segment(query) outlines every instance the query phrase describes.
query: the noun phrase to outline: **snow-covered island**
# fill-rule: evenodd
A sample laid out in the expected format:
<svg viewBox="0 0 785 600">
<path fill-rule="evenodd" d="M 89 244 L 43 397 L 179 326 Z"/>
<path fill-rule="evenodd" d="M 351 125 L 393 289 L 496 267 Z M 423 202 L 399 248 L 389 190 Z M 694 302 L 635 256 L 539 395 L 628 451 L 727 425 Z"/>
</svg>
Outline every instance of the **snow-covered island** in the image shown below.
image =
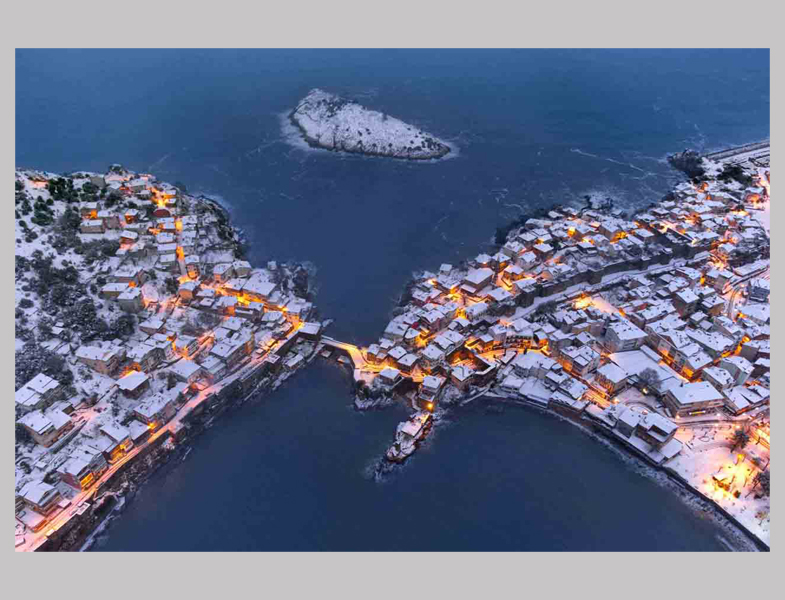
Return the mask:
<svg viewBox="0 0 785 600">
<path fill-rule="evenodd" d="M 452 150 L 448 144 L 414 126 L 380 112 L 368 109 L 355 102 L 342 98 L 319 89 L 313 89 L 290 114 L 290 119 L 311 146 L 338 151 L 416 160 L 442 158 Z"/>
</svg>

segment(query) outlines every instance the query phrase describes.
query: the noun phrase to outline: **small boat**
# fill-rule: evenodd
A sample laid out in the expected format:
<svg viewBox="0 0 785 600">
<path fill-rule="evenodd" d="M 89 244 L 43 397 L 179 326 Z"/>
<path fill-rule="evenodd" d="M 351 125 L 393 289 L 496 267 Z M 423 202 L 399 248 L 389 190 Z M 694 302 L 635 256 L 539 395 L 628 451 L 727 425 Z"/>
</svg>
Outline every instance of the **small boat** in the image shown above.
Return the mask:
<svg viewBox="0 0 785 600">
<path fill-rule="evenodd" d="M 401 423 L 397 426 L 395 443 L 387 450 L 386 457 L 389 461 L 396 462 L 402 462 L 415 451 L 419 441 L 423 439 L 431 424 L 432 413 L 425 411 L 417 412 L 411 419 Z"/>
</svg>

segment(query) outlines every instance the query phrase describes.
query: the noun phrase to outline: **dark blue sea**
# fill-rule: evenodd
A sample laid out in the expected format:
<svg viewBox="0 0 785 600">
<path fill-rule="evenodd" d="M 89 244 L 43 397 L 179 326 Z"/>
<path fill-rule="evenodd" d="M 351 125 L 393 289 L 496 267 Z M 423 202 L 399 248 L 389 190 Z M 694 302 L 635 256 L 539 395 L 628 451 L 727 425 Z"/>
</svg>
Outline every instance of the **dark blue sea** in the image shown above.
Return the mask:
<svg viewBox="0 0 785 600">
<path fill-rule="evenodd" d="M 585 195 L 612 197 L 620 208 L 632 210 L 658 200 L 680 177 L 667 166 L 666 154 L 689 148 L 709 150 L 769 138 L 769 50 L 187 50 L 18 50 L 16 54 L 16 166 L 54 171 L 105 170 L 111 162 L 151 173 L 222 201 L 248 239 L 250 261 L 260 266 L 270 259 L 309 261 L 315 266 L 321 317 L 335 319 L 328 332 L 346 341 L 368 344 L 381 334 L 400 291 L 414 270 L 460 261 L 488 249 L 495 228 L 524 213 L 559 203 L 580 203 Z M 157 472 L 108 531 L 102 550 L 726 550 L 728 532 L 636 465 L 573 426 L 532 410 L 508 407 L 500 414 L 481 401 L 454 413 L 413 459 L 380 482 L 373 477 L 373 466 L 391 440 L 403 409 L 358 414 L 351 407 L 349 377 L 336 366 L 317 362 L 278 391 L 227 415 L 195 442 L 186 462 Z M 448 159 L 417 163 L 339 154 L 306 148 L 287 124 L 286 113 L 314 86 L 335 92 L 419 126 L 458 148 Z"/>
</svg>

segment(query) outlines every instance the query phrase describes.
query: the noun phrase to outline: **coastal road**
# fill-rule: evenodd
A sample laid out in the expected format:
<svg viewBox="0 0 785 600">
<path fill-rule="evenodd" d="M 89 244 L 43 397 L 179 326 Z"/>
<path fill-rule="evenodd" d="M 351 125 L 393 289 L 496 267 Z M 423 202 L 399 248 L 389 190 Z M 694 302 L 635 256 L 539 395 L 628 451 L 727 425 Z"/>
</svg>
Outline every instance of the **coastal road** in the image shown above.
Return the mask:
<svg viewBox="0 0 785 600">
<path fill-rule="evenodd" d="M 74 509 L 81 503 L 87 501 L 125 465 L 130 461 L 134 459 L 145 449 L 156 442 L 162 435 L 171 434 L 182 423 L 184 418 L 205 400 L 234 382 L 245 369 L 237 368 L 233 373 L 214 385 L 202 390 L 184 404 L 170 421 L 152 433 L 145 442 L 135 446 L 127 453 L 110 466 L 94 483 L 89 489 L 80 491 L 72 498 L 70 506 L 54 516 L 42 529 L 37 532 L 26 531 L 24 535 L 24 542 L 14 549 L 18 552 L 32 552 L 39 548 L 47 539 L 47 533 L 58 530 L 70 520 L 75 513 Z M 293 330 L 287 337 L 279 341 L 267 352 L 258 357 L 253 358 L 244 366 L 253 365 L 258 365 L 270 354 L 276 351 L 293 336 L 297 335 L 299 327 Z"/>
<path fill-rule="evenodd" d="M 89 501 L 102 484 L 110 480 L 120 468 L 132 460 L 143 450 L 153 443 L 168 430 L 166 426 L 151 434 L 147 441 L 139 445 L 135 445 L 128 453 L 109 466 L 107 470 L 89 489 L 81 491 L 72 498 L 69 507 L 60 512 L 51 519 L 44 528 L 37 532 L 26 532 L 24 543 L 15 548 L 19 552 L 29 552 L 34 551 L 42 545 L 47 539 L 47 533 L 58 530 L 70 520 L 75 513 L 75 508 L 85 501 Z"/>
<path fill-rule="evenodd" d="M 743 286 L 752 278 L 760 277 L 766 279 L 770 279 L 770 267 L 766 267 L 764 270 L 751 274 L 729 286 L 729 290 L 732 290 L 729 299 L 726 313 L 729 318 L 733 319 L 734 315 L 733 313 L 736 301 L 739 300 L 743 290 Z"/>
<path fill-rule="evenodd" d="M 742 288 L 738 288 L 733 290 L 730 295 L 728 302 L 726 313 L 727 317 L 733 319 L 733 314 L 735 303 L 742 292 Z"/>
</svg>

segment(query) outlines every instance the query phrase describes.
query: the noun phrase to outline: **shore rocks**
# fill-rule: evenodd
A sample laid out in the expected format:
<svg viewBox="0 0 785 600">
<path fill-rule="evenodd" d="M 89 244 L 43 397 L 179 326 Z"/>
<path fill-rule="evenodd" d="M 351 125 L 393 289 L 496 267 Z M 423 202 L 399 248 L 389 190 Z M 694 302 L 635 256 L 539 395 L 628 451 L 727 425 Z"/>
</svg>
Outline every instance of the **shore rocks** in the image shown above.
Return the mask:
<svg viewBox="0 0 785 600">
<path fill-rule="evenodd" d="M 356 103 L 315 88 L 305 97 L 291 113 L 290 118 L 293 124 L 298 127 L 307 142 L 312 146 L 331 150 L 415 160 L 442 158 L 452 150 L 446 143 L 414 126 L 377 111 L 370 110 Z"/>
</svg>

